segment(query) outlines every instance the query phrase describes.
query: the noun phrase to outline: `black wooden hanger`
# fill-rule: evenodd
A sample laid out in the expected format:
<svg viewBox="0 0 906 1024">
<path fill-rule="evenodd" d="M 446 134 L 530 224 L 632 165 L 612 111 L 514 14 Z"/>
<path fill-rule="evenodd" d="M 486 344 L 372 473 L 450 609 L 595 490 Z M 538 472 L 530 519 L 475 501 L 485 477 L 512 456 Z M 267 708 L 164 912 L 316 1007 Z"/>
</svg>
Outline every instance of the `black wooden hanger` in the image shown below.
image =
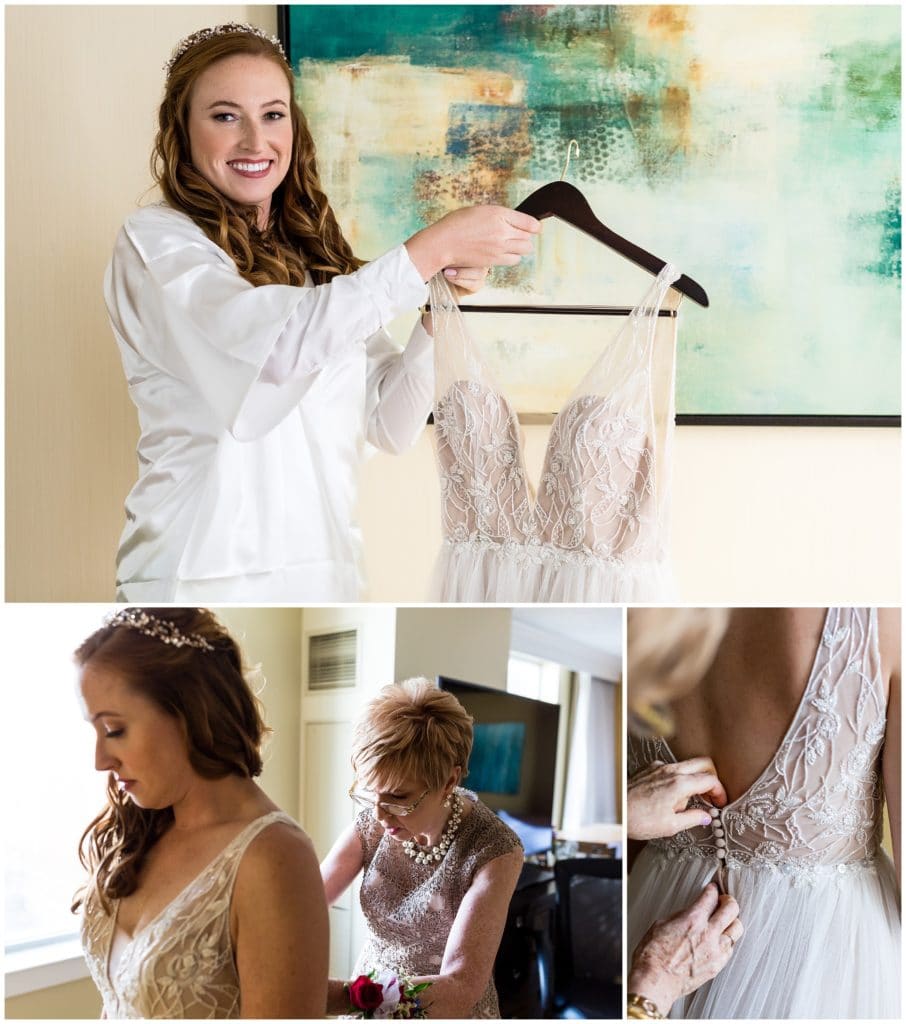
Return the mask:
<svg viewBox="0 0 906 1024">
<path fill-rule="evenodd" d="M 575 186 L 561 180 L 544 185 L 531 194 L 515 209 L 541 220 L 551 217 L 557 217 L 612 249 L 655 276 L 664 268 L 665 262 L 612 231 L 597 218 L 584 195 Z M 459 308 L 466 312 L 534 312 L 603 315 L 627 315 L 632 310 L 612 307 L 580 306 L 503 306 L 464 305 Z M 682 275 L 670 286 L 704 307 L 709 307 L 709 300 L 702 286 L 686 275 Z M 675 315 L 675 310 L 661 310 L 659 315 Z"/>
</svg>

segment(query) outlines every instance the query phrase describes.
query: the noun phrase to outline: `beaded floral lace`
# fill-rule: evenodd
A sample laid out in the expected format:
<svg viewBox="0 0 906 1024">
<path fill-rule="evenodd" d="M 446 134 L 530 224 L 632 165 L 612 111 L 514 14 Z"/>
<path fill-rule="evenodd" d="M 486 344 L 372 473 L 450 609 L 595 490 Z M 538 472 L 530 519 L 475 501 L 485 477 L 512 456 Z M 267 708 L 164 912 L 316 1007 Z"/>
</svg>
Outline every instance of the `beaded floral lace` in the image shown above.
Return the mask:
<svg viewBox="0 0 906 1024">
<path fill-rule="evenodd" d="M 469 814 L 465 816 L 445 857 L 437 864 L 415 864 L 403 851 L 401 845 L 389 837 L 366 809 L 356 817 L 356 826 L 365 855 L 360 901 L 368 926 L 368 937 L 356 965 L 354 976 L 372 969 L 387 969 L 408 977 L 438 974 L 453 921 L 477 871 L 490 861 L 521 846 L 518 837 L 484 805 L 475 801 Z M 496 993 L 492 980 L 468 1017 L 500 1017 Z M 460 789 L 464 801 L 474 796 Z"/>
<path fill-rule="evenodd" d="M 621 578 L 666 558 L 664 493 L 659 487 L 672 418 L 674 321 L 670 322 L 668 385 L 658 397 L 652 387 L 652 358 L 659 311 L 671 283 L 680 275 L 675 267 L 667 265 L 556 417 L 552 425 L 537 496 L 527 477 L 517 416 L 483 362 L 442 274 L 430 282 L 435 337 L 436 375 L 435 434 L 441 490 L 442 530 L 449 571 L 454 572 L 453 554 L 486 560 L 489 589 L 496 559 L 517 569 L 542 566 L 552 572 L 583 570 L 588 574 L 582 593 L 559 594 L 550 577 L 543 593 L 456 593 L 455 581 L 445 580 L 443 599 L 582 599 L 639 597 L 621 590 Z"/>
<path fill-rule="evenodd" d="M 829 609 L 813 668 L 795 716 L 777 752 L 755 783 L 738 799 L 721 810 L 713 824 L 725 833 L 723 848 L 715 838 L 715 828 L 697 826 L 670 838 L 653 840 L 649 844 L 664 856 L 724 859 L 729 868 L 757 868 L 794 875 L 802 883 L 823 875 L 871 869 L 880 843 L 883 795 L 879 770 L 886 725 L 886 701 L 882 681 L 875 609 Z M 656 759 L 668 763 L 676 760 L 665 739 L 629 739 L 629 774 L 636 774 Z"/>
<path fill-rule="evenodd" d="M 299 828 L 293 820 L 282 812 L 272 812 L 252 822 L 150 923 L 137 932 L 115 965 L 110 965 L 110 952 L 116 924 L 117 901 L 113 905 L 113 914 L 106 915 L 94 896 L 89 896 L 82 915 L 82 943 L 89 970 L 102 996 L 106 1018 L 238 1018 L 240 1010 L 239 980 L 234 961 L 230 929 L 230 904 L 236 876 L 244 852 L 258 834 L 277 821 Z"/>
</svg>

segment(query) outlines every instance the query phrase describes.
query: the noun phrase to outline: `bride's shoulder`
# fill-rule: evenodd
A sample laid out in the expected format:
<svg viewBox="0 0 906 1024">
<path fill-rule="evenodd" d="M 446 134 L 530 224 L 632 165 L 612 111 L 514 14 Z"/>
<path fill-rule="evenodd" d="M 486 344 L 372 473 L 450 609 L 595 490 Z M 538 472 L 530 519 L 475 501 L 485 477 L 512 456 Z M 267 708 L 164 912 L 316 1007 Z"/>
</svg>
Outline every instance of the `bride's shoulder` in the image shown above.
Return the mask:
<svg viewBox="0 0 906 1024">
<path fill-rule="evenodd" d="M 142 207 L 134 211 L 125 219 L 120 234 L 120 239 L 127 239 L 145 261 L 150 261 L 190 245 L 206 247 L 218 252 L 222 251 L 207 236 L 198 224 L 188 215 L 165 203 L 161 202 Z"/>
</svg>

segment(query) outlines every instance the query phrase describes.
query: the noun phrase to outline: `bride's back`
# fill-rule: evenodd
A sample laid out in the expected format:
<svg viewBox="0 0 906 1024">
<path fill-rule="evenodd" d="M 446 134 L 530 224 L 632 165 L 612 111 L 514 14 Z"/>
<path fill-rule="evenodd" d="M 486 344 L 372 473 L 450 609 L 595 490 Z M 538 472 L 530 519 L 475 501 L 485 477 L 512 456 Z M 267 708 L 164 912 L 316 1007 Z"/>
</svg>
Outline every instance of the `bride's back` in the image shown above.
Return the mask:
<svg viewBox="0 0 906 1024">
<path fill-rule="evenodd" d="M 732 802 L 753 784 L 777 751 L 800 704 L 814 664 L 826 617 L 826 609 L 734 609 L 726 634 L 709 669 L 698 687 L 672 704 L 677 729 L 669 744 L 678 759 L 708 754 L 711 758 Z"/>
</svg>

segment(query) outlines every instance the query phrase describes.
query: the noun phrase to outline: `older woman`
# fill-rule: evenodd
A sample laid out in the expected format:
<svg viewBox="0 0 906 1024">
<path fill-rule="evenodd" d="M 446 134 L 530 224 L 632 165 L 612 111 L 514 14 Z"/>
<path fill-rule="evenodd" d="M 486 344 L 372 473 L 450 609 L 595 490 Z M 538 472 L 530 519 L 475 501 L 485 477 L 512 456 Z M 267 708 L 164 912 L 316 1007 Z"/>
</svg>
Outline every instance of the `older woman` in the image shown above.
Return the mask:
<svg viewBox="0 0 906 1024">
<path fill-rule="evenodd" d="M 256 698 L 245 679 L 238 645 L 209 611 L 191 608 L 145 609 L 123 609 L 83 642 L 76 653 L 82 711 L 96 731 L 96 768 L 108 776 L 107 805 L 84 833 L 80 854 L 90 874 L 72 909 L 82 909 L 82 940 L 89 969 L 102 997 L 107 1018 L 307 1018 L 323 1016 L 327 975 L 327 915 L 313 847 L 298 825 L 266 796 L 254 780 L 262 769 L 260 746 L 266 731 Z"/>
<path fill-rule="evenodd" d="M 416 983 L 430 982 L 421 1000 L 431 1018 L 499 1017 L 492 972 L 510 901 L 524 860 L 518 837 L 459 783 L 466 773 L 472 745 L 472 719 L 451 694 L 438 690 L 428 679 L 413 679 L 384 688 L 357 723 L 352 760 L 356 778 L 351 794 L 364 808 L 326 857 L 321 867 L 328 904 L 333 903 L 361 872 L 361 904 L 368 926 L 368 935 L 354 974 L 387 969 Z M 343 981 L 330 981 L 328 1012 L 343 1013 L 350 1009 Z"/>
<path fill-rule="evenodd" d="M 360 591 L 360 544 L 355 515 L 358 469 L 367 442 L 387 452 L 401 452 L 415 442 L 430 412 L 433 382 L 431 317 L 418 321 L 404 353 L 393 344 L 385 328 L 397 316 L 427 301 L 426 281 L 445 269 L 463 293 L 482 287 L 489 265 L 518 263 L 540 226 L 534 218 L 497 206 L 457 209 L 366 265 L 354 255 L 321 188 L 312 136 L 293 98 L 293 75 L 278 41 L 254 26 L 228 23 L 194 33 L 179 43 L 168 63 L 152 169 L 165 201 L 133 212 L 118 235 L 105 282 L 106 303 L 140 422 L 139 477 L 126 500 L 126 520 L 116 564 L 120 600 L 162 602 L 356 600 Z"/>
</svg>

